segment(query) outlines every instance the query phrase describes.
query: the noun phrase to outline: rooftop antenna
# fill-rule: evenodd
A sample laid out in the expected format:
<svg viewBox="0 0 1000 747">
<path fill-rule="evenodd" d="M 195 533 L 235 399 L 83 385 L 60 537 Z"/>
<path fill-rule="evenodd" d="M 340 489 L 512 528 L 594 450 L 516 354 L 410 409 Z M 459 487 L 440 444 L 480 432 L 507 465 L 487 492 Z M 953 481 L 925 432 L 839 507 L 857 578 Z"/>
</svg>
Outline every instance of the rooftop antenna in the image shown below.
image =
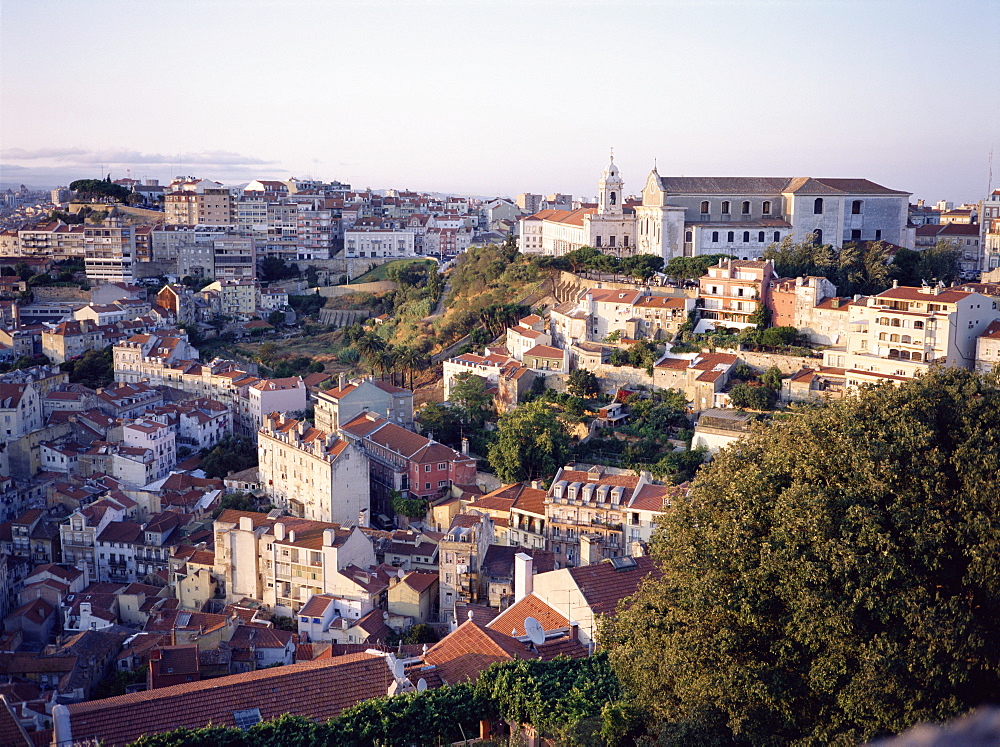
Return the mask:
<svg viewBox="0 0 1000 747">
<path fill-rule="evenodd" d="M 992 190 L 992 174 L 993 152 L 992 146 L 990 149 L 988 163 L 988 182 L 987 195 L 991 194 Z"/>
</svg>

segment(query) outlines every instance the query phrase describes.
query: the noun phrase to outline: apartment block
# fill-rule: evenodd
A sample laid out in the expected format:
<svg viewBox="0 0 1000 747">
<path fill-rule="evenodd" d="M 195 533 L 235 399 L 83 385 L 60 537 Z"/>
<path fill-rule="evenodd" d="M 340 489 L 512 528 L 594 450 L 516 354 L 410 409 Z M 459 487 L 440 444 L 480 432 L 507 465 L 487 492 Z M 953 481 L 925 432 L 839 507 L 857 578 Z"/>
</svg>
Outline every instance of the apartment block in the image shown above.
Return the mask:
<svg viewBox="0 0 1000 747">
<path fill-rule="evenodd" d="M 277 505 L 300 517 L 343 525 L 366 524 L 370 507 L 369 498 L 368 459 L 366 453 L 333 434 L 310 426 L 304 422 L 279 416 L 266 418 L 263 426 L 258 433 L 259 474 L 266 493 Z"/>
</svg>

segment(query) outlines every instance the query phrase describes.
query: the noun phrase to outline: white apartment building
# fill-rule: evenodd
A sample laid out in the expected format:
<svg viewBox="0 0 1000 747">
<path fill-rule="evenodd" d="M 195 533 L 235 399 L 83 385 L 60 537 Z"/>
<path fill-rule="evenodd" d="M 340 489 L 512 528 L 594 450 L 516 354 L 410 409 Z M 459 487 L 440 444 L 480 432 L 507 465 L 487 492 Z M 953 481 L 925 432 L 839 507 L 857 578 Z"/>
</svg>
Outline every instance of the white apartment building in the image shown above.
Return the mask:
<svg viewBox="0 0 1000 747">
<path fill-rule="evenodd" d="M 0 439 L 6 443 L 17 439 L 42 427 L 42 408 L 38 391 L 34 382 L 24 383 L 0 383 Z"/>
<path fill-rule="evenodd" d="M 297 516 L 318 521 L 333 522 L 344 525 L 355 525 L 370 509 L 369 464 L 364 452 L 332 434 L 310 426 L 306 422 L 279 416 L 267 419 L 258 433 L 259 476 L 265 491 L 275 504 Z"/>
<path fill-rule="evenodd" d="M 406 230 L 400 230 L 378 227 L 366 227 L 356 226 L 344 232 L 344 255 L 349 258 L 380 257 L 407 257 L 416 256 L 414 234 Z"/>
<path fill-rule="evenodd" d="M 144 418 L 123 426 L 123 443 L 131 447 L 150 450 L 154 455 L 153 479 L 165 477 L 176 464 L 176 438 L 173 428 L 151 419 Z"/>
<path fill-rule="evenodd" d="M 290 377 L 277 379 L 265 379 L 257 381 L 249 386 L 246 393 L 246 413 L 241 412 L 241 427 L 250 433 L 254 433 L 263 426 L 266 419 L 272 413 L 286 414 L 290 413 L 305 412 L 307 405 L 307 389 L 301 377 Z"/>
<path fill-rule="evenodd" d="M 346 585 L 340 574 L 355 569 L 367 569 L 375 564 L 375 552 L 371 541 L 359 528 L 347 529 L 332 524 L 291 517 L 270 518 L 264 514 L 226 510 L 214 521 L 215 543 L 214 574 L 224 589 L 227 602 L 236 602 L 246 597 L 270 606 L 279 614 L 294 614 L 316 594 L 343 594 Z"/>
<path fill-rule="evenodd" d="M 972 368 L 976 361 L 978 339 L 1000 315 L 996 300 L 983 294 L 943 288 L 939 286 L 896 287 L 849 306 L 850 320 L 846 346 L 829 348 L 824 353 L 824 365 L 846 369 L 847 386 L 851 388 L 867 382 L 907 380 L 929 370 L 932 364 Z"/>
</svg>

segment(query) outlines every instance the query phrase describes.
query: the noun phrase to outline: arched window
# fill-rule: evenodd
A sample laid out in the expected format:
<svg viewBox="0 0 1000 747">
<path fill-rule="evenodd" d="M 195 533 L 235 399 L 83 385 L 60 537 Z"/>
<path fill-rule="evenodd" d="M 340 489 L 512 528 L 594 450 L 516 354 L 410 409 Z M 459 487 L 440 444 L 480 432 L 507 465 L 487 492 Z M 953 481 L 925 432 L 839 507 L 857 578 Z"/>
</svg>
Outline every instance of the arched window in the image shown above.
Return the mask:
<svg viewBox="0 0 1000 747">
<path fill-rule="evenodd" d="M 924 329 L 924 323 L 921 321 L 914 321 L 913 326 L 914 329 Z"/>
<path fill-rule="evenodd" d="M 612 205 L 616 205 L 617 201 L 617 199 L 616 192 L 612 191 L 611 193 L 610 191 L 610 204 Z"/>
<path fill-rule="evenodd" d="M 896 343 L 900 342 L 900 336 L 897 334 L 892 334 L 890 337 L 890 342 Z"/>
<path fill-rule="evenodd" d="M 734 232 L 730 230 L 727 234 L 727 242 L 732 243 L 734 240 Z"/>
<path fill-rule="evenodd" d="M 817 244 L 822 244 L 823 238 L 823 234 L 822 229 L 817 228 L 814 232 L 815 236 L 814 243 Z"/>
<path fill-rule="evenodd" d="M 723 201 L 721 204 L 721 212 L 724 216 L 730 214 L 730 201 Z"/>
<path fill-rule="evenodd" d="M 888 333 L 883 332 L 879 333 L 879 341 L 887 341 L 887 334 Z"/>
<path fill-rule="evenodd" d="M 922 354 L 919 352 L 914 352 L 912 353 L 911 354 L 911 360 L 916 361 L 921 361 L 922 363 L 923 358 Z"/>
<path fill-rule="evenodd" d="M 712 234 L 712 242 L 716 244 L 719 240 L 719 232 L 717 231 L 713 231 Z"/>
<path fill-rule="evenodd" d="M 749 215 L 751 212 L 751 205 L 750 201 L 743 201 L 741 211 L 743 215 Z"/>
<path fill-rule="evenodd" d="M 911 337 L 908 335 L 902 335 L 900 339 L 900 342 L 904 344 L 911 344 Z"/>
<path fill-rule="evenodd" d="M 762 215 L 771 215 L 771 201 L 764 201 L 762 204 Z"/>
<path fill-rule="evenodd" d="M 863 200 L 854 200 L 852 203 L 851 213 L 855 215 L 861 214 L 862 210 Z"/>
<path fill-rule="evenodd" d="M 685 234 L 685 242 L 689 243 L 692 242 L 693 236 L 693 235 L 691 231 L 687 231 Z"/>
<path fill-rule="evenodd" d="M 775 231 L 773 235 L 773 241 L 776 243 L 780 241 L 780 232 L 776 231 Z"/>
<path fill-rule="evenodd" d="M 893 359 L 897 359 L 900 357 L 899 352 L 899 350 L 895 349 L 890 349 L 888 354 L 888 358 Z"/>
<path fill-rule="evenodd" d="M 748 231 L 744 231 L 743 236 L 743 242 L 747 244 L 750 240 L 750 232 Z"/>
<path fill-rule="evenodd" d="M 823 198 L 817 197 L 814 202 L 814 214 L 823 214 L 824 210 L 823 209 L 824 205 L 823 204 Z"/>
<path fill-rule="evenodd" d="M 891 319 L 891 326 L 894 327 L 900 327 L 901 323 L 899 319 L 898 318 L 895 318 Z"/>
<path fill-rule="evenodd" d="M 902 360 L 909 360 L 910 356 L 909 352 L 905 350 L 901 350 L 900 352 L 899 350 L 899 358 Z"/>
<path fill-rule="evenodd" d="M 701 202 L 701 207 L 700 212 L 703 214 L 710 214 L 710 204 L 707 200 Z"/>
<path fill-rule="evenodd" d="M 758 237 L 757 241 L 762 244 L 765 240 L 765 232 L 761 230 L 758 234 Z"/>
</svg>

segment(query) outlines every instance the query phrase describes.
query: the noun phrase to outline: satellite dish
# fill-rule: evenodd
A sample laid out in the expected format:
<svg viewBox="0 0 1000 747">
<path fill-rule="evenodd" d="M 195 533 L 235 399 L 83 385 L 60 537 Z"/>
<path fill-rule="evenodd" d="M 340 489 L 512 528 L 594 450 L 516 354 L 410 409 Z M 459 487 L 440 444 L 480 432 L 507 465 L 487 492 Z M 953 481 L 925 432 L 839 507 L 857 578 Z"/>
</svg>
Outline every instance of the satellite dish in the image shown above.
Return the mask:
<svg viewBox="0 0 1000 747">
<path fill-rule="evenodd" d="M 546 638 L 544 629 L 539 621 L 533 617 L 527 617 L 525 620 L 525 630 L 526 634 L 534 645 L 540 645 L 544 643 Z"/>
<path fill-rule="evenodd" d="M 424 692 L 427 688 L 427 683 L 424 678 L 420 678 L 417 683 L 417 688 L 418 692 Z"/>
<path fill-rule="evenodd" d="M 401 678 L 405 675 L 404 665 L 403 661 L 397 659 L 393 665 L 393 673 L 396 678 Z"/>
</svg>

